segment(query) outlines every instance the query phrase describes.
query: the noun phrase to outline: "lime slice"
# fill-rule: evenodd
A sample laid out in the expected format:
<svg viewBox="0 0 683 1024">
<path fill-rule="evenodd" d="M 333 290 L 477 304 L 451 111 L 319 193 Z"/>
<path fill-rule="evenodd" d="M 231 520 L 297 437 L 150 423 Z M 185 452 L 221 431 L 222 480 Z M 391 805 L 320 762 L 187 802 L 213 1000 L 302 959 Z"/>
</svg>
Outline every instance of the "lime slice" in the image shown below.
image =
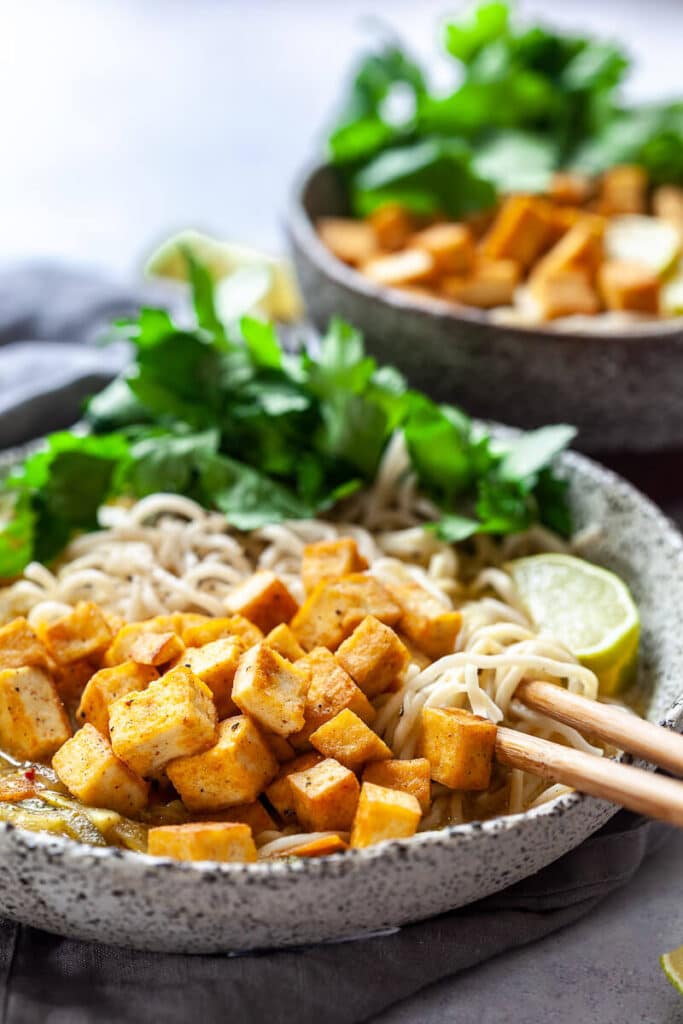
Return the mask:
<svg viewBox="0 0 683 1024">
<path fill-rule="evenodd" d="M 242 279 L 226 302 L 227 308 L 237 316 L 250 312 L 258 312 L 268 317 L 285 321 L 295 321 L 301 317 L 303 308 L 300 293 L 290 264 L 286 261 L 245 246 L 221 241 L 192 230 L 187 230 L 176 235 L 160 246 L 148 260 L 145 271 L 148 275 L 175 279 L 183 281 L 187 279 L 187 268 L 184 253 L 187 249 L 208 269 L 216 282 L 221 282 L 239 272 Z M 246 308 L 237 308 L 236 298 L 238 293 L 243 296 L 245 301 L 255 293 L 256 301 Z M 262 282 L 266 278 L 268 282 L 265 291 L 256 281 Z"/>
<path fill-rule="evenodd" d="M 679 993 L 683 994 L 683 945 L 677 949 L 660 957 L 660 964 L 667 978 Z"/>
<path fill-rule="evenodd" d="M 530 617 L 539 629 L 550 633 L 567 646 L 582 664 L 594 671 L 599 678 L 601 695 L 614 695 L 633 679 L 636 667 L 640 629 L 638 611 L 627 587 L 616 575 L 583 560 L 563 554 L 542 554 L 512 561 L 505 567 L 512 577 Z"/>
<path fill-rule="evenodd" d="M 664 285 L 661 292 L 661 307 L 664 314 L 671 316 L 679 316 L 683 315 L 683 274 L 680 270 L 676 276 L 668 280 Z"/>
<path fill-rule="evenodd" d="M 636 215 L 624 215 L 613 218 L 608 224 L 605 235 L 605 248 L 608 259 L 640 264 L 659 276 L 663 276 L 674 267 L 681 250 L 681 238 L 675 227 L 667 222 L 651 217 Z"/>
</svg>

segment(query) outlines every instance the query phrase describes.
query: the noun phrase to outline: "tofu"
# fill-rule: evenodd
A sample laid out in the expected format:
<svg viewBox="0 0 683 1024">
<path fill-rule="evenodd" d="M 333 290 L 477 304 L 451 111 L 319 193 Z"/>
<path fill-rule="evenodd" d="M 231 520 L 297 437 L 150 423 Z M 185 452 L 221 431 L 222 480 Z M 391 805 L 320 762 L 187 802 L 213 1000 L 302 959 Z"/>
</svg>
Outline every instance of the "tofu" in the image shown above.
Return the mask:
<svg viewBox="0 0 683 1024">
<path fill-rule="evenodd" d="M 340 836 L 332 834 L 333 835 L 323 836 L 301 845 L 272 855 L 272 859 L 284 859 L 294 857 L 301 857 L 308 858 L 331 855 L 331 854 L 345 851 L 349 849 L 348 844 L 342 840 Z"/>
<path fill-rule="evenodd" d="M 683 188 L 671 185 L 663 185 L 655 189 L 653 196 L 653 208 L 655 216 L 672 224 L 683 238 Z"/>
<path fill-rule="evenodd" d="M 579 271 L 587 274 L 590 284 L 594 283 L 598 270 L 604 260 L 604 234 L 606 222 L 604 218 L 593 215 L 585 214 L 571 227 L 534 268 L 529 279 L 531 285 L 547 277 L 553 277 L 571 271 Z"/>
<path fill-rule="evenodd" d="M 229 822 L 238 822 L 248 825 L 254 836 L 258 836 L 261 832 L 269 830 L 277 830 L 278 826 L 259 799 L 250 803 L 238 805 L 202 815 L 200 820 L 209 820 Z"/>
<path fill-rule="evenodd" d="M 504 201 L 489 231 L 481 243 L 481 254 L 486 260 L 511 260 L 526 270 L 535 262 L 545 247 L 549 236 L 549 222 L 547 204 L 537 197 L 526 195 L 512 195 Z"/>
<path fill-rule="evenodd" d="M 387 625 L 395 625 L 401 615 L 401 609 L 382 584 L 371 575 L 359 573 L 345 576 L 337 580 L 319 583 L 310 594 L 291 623 L 292 629 L 305 650 L 310 651 L 315 647 L 322 646 L 334 650 L 346 639 L 367 615 L 372 615 Z"/>
<path fill-rule="evenodd" d="M 0 628 L 0 669 L 13 669 L 29 666 L 48 668 L 48 655 L 45 647 L 24 617 L 19 617 Z"/>
<path fill-rule="evenodd" d="M 337 650 L 336 657 L 339 664 L 351 677 L 367 697 L 372 699 L 393 686 L 402 679 L 409 662 L 409 652 L 393 630 L 372 616 L 367 616 Z"/>
<path fill-rule="evenodd" d="M 597 291 L 592 287 L 586 272 L 579 270 L 565 270 L 551 275 L 547 274 L 535 279 L 530 285 L 530 292 L 537 306 L 540 316 L 546 321 L 573 315 L 595 315 L 601 310 L 601 303 Z"/>
<path fill-rule="evenodd" d="M 391 595 L 401 608 L 401 614 L 398 627 L 415 646 L 434 660 L 453 653 L 462 623 L 461 612 L 450 609 L 414 580 L 399 584 L 388 585 Z"/>
<path fill-rule="evenodd" d="M 304 724 L 304 710 L 308 685 L 308 677 L 306 672 L 284 659 L 264 642 L 253 647 L 241 657 L 233 682 L 232 698 L 237 707 L 252 718 L 267 731 L 286 737 L 300 730 Z"/>
<path fill-rule="evenodd" d="M 311 734 L 310 741 L 314 748 L 328 758 L 334 759 L 353 771 L 357 771 L 367 762 L 387 759 L 392 756 L 391 750 L 378 735 L 355 714 L 347 708 L 342 711 Z"/>
<path fill-rule="evenodd" d="M 360 793 L 360 786 L 354 773 L 333 759 L 326 759 L 305 770 L 290 774 L 289 779 L 296 817 L 308 831 L 349 830 L 353 821 Z"/>
<path fill-rule="evenodd" d="M 298 604 L 283 582 L 271 571 L 258 571 L 234 589 L 226 600 L 227 607 L 233 614 L 243 616 L 255 624 L 263 633 L 267 633 L 281 623 L 288 623 L 297 611 Z"/>
<path fill-rule="evenodd" d="M 103 667 L 112 667 L 132 659 L 133 648 L 140 639 L 151 634 L 152 635 L 174 633 L 182 628 L 176 616 L 159 616 L 138 622 L 126 624 L 118 630 L 103 657 Z"/>
<path fill-rule="evenodd" d="M 431 802 L 431 787 L 430 764 L 426 758 L 405 759 L 391 759 L 368 764 L 363 771 L 362 782 L 369 782 L 390 789 L 394 789 L 411 794 L 417 799 L 423 813 L 428 812 Z"/>
<path fill-rule="evenodd" d="M 394 251 L 404 248 L 415 228 L 414 217 L 407 209 L 396 203 L 388 203 L 379 207 L 370 214 L 369 221 L 374 238 L 376 246 L 385 251 Z"/>
<path fill-rule="evenodd" d="M 423 249 L 431 255 L 438 273 L 453 274 L 467 274 L 473 269 L 475 258 L 475 246 L 474 237 L 469 227 L 462 223 L 438 223 L 430 226 L 412 236 L 411 246 Z"/>
<path fill-rule="evenodd" d="M 551 176 L 548 192 L 549 197 L 557 204 L 572 206 L 581 206 L 591 198 L 595 189 L 594 181 L 589 175 L 578 172 L 558 171 Z"/>
<path fill-rule="evenodd" d="M 88 806 L 107 808 L 129 817 L 135 817 L 144 809 L 148 800 L 148 785 L 115 755 L 107 739 L 92 725 L 86 724 L 55 753 L 53 760 L 53 767 L 60 780 L 72 794 Z"/>
<path fill-rule="evenodd" d="M 602 208 L 610 214 L 642 214 L 647 212 L 647 199 L 648 177 L 646 172 L 642 167 L 635 165 L 620 165 L 611 168 L 603 174 L 600 185 L 599 196 Z"/>
<path fill-rule="evenodd" d="M 421 810 L 418 801 L 412 794 L 376 785 L 370 782 L 363 782 L 351 833 L 351 848 L 363 848 L 385 840 L 408 838 L 415 834 L 421 817 Z"/>
<path fill-rule="evenodd" d="M 304 549 L 302 560 L 301 574 L 305 593 L 308 595 L 320 583 L 336 580 L 347 575 L 364 571 L 368 568 L 368 563 L 359 552 L 355 539 L 348 537 L 342 537 L 334 540 L 317 542 L 307 545 Z"/>
<path fill-rule="evenodd" d="M 299 643 L 294 634 L 288 625 L 281 623 L 268 633 L 265 639 L 266 644 L 284 658 L 291 662 L 294 662 L 303 657 L 305 652 Z"/>
<path fill-rule="evenodd" d="M 453 789 L 471 791 L 487 789 L 490 784 L 493 756 L 496 738 L 496 726 L 487 720 L 460 709 L 427 707 L 422 710 L 420 736 L 418 742 L 418 754 L 430 761 L 431 779 Z"/>
<path fill-rule="evenodd" d="M 318 235 L 324 244 L 337 259 L 352 266 L 358 266 L 366 262 L 377 253 L 377 241 L 372 226 L 365 221 L 348 218 L 332 217 L 323 217 L 318 219 L 317 224 Z"/>
<path fill-rule="evenodd" d="M 253 802 L 278 772 L 278 762 L 254 722 L 244 716 L 235 716 L 219 723 L 217 741 L 209 750 L 190 756 L 178 758 L 167 764 L 167 774 L 189 811 L 209 812 Z"/>
<path fill-rule="evenodd" d="M 91 676 L 83 692 L 76 714 L 76 719 L 79 724 L 89 723 L 105 737 L 109 738 L 109 710 L 112 703 L 119 698 L 130 693 L 143 690 L 153 681 L 158 678 L 158 672 L 154 667 L 141 665 L 133 661 L 123 662 L 123 664 L 100 670 Z"/>
<path fill-rule="evenodd" d="M 215 823 L 208 822 L 155 827 L 148 832 L 148 855 L 187 861 L 209 861 L 241 863 L 251 863 L 257 861 L 257 852 L 250 828 L 244 823 Z"/>
<path fill-rule="evenodd" d="M 21 668 L 0 670 L 0 749 L 20 760 L 46 762 L 71 735 L 71 729 L 64 706 L 50 677 L 43 668 L 26 666 Z"/>
<path fill-rule="evenodd" d="M 234 679 L 244 648 L 239 638 L 232 636 L 214 641 L 200 647 L 192 647 L 185 650 L 181 663 L 188 668 L 208 686 L 212 693 L 219 720 L 239 712 L 232 698 L 232 691 Z"/>
<path fill-rule="evenodd" d="M 185 647 L 180 637 L 173 632 L 165 633 L 147 633 L 139 637 L 132 646 L 131 653 L 131 660 L 140 664 L 148 666 L 162 666 L 176 660 L 184 652 Z"/>
<path fill-rule="evenodd" d="M 264 738 L 274 754 L 279 763 L 283 763 L 291 760 L 296 756 L 296 751 L 289 740 L 270 732 L 262 732 Z"/>
<path fill-rule="evenodd" d="M 97 670 L 97 665 L 89 659 L 82 659 L 63 665 L 59 665 L 54 661 L 50 667 L 50 674 L 58 694 L 69 714 L 75 713 L 88 682 Z"/>
<path fill-rule="evenodd" d="M 153 682 L 143 691 L 130 693 L 115 700 L 110 706 L 109 721 L 111 741 L 114 751 L 133 771 L 144 777 L 156 776 L 171 760 L 200 753 L 215 742 L 217 716 L 210 689 L 187 668 L 180 666 Z"/>
<path fill-rule="evenodd" d="M 500 260 L 480 259 L 471 273 L 466 275 L 446 275 L 439 280 L 439 289 L 442 296 L 459 304 L 485 309 L 511 304 L 514 298 L 514 294 L 521 277 L 520 264 L 512 260 Z"/>
<path fill-rule="evenodd" d="M 606 261 L 600 269 L 598 280 L 600 291 L 606 306 L 610 310 L 621 310 L 655 315 L 659 312 L 661 284 L 659 277 L 647 268 L 638 264 L 619 261 Z"/>
<path fill-rule="evenodd" d="M 290 775 L 304 771 L 323 760 L 322 756 L 316 753 L 307 753 L 297 757 L 283 766 L 276 777 L 268 786 L 265 791 L 265 797 L 282 820 L 284 825 L 292 825 L 296 820 L 296 814 L 293 797 L 290 785 Z"/>
<path fill-rule="evenodd" d="M 85 658 L 96 656 L 104 652 L 111 642 L 112 632 L 101 609 L 94 602 L 79 602 L 68 614 L 50 623 L 46 623 L 40 628 L 39 635 L 51 655 L 61 664 L 67 664 Z"/>
<path fill-rule="evenodd" d="M 295 747 L 308 747 L 311 733 L 346 707 L 368 724 L 375 718 L 376 712 L 366 696 L 327 648 L 318 647 L 314 649 L 297 663 L 297 667 L 304 669 L 308 673 L 309 682 L 304 713 L 304 727 L 290 738 Z"/>
<path fill-rule="evenodd" d="M 429 252 L 419 248 L 408 248 L 399 252 L 377 257 L 363 264 L 362 271 L 367 277 L 377 284 L 387 287 L 398 287 L 428 280 L 432 278 L 436 271 L 436 264 Z"/>
<path fill-rule="evenodd" d="M 263 640 L 263 632 L 255 625 L 242 615 L 234 616 L 209 619 L 202 623 L 188 625 L 183 631 L 183 640 L 187 647 L 201 647 L 220 639 L 237 638 L 242 642 L 244 650 Z"/>
</svg>

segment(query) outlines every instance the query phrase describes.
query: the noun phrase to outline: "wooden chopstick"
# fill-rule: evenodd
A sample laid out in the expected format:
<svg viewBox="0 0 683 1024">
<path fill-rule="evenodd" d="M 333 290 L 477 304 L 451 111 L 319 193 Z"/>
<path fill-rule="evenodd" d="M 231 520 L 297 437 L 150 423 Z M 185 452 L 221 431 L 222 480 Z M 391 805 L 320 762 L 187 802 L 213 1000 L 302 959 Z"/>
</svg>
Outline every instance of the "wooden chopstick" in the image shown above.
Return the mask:
<svg viewBox="0 0 683 1024">
<path fill-rule="evenodd" d="M 526 771 L 546 779 L 565 784 L 585 793 L 608 800 L 636 812 L 683 827 L 683 782 L 570 748 L 505 727 L 498 727 L 494 755 L 501 764 Z"/>
<path fill-rule="evenodd" d="M 600 703 L 569 692 L 558 685 L 539 681 L 521 682 L 514 695 L 527 706 L 562 722 L 610 743 L 619 749 L 634 754 L 675 774 L 683 776 L 683 736 L 669 729 L 659 726 L 627 713 L 616 706 Z"/>
</svg>

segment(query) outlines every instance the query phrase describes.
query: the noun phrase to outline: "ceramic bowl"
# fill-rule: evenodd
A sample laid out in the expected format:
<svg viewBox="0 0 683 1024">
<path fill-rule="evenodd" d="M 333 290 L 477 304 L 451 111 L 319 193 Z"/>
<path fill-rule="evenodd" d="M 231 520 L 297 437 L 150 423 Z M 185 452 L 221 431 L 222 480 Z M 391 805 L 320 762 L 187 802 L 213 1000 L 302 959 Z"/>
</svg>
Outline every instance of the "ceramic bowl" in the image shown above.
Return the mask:
<svg viewBox="0 0 683 1024">
<path fill-rule="evenodd" d="M 144 949 L 196 953 L 295 945 L 355 936 L 397 926 L 465 905 L 526 877 L 571 849 L 606 822 L 616 809 L 610 803 L 572 793 L 526 813 L 441 830 L 317 860 L 240 865 L 181 863 L 113 849 L 94 848 L 47 834 L 31 833 L 0 823 L 0 914 L 57 933 Z M 629 583 L 642 614 L 642 654 L 635 698 L 649 719 L 680 729 L 683 722 L 683 538 L 658 509 L 623 480 L 584 457 L 569 452 L 560 460 L 570 482 L 570 497 L 578 529 L 596 523 L 602 528 L 585 555 L 619 573 Z"/>
<path fill-rule="evenodd" d="M 323 166 L 304 176 L 294 192 L 288 215 L 288 234 L 309 316 L 322 329 L 334 313 L 347 319 L 364 332 L 369 350 L 381 361 L 397 365 L 412 383 L 437 399 L 461 404 L 470 415 L 506 422 L 526 429 L 552 422 L 570 422 L 579 428 L 577 447 L 590 452 L 658 450 L 683 446 L 683 402 L 679 401 L 683 377 L 683 321 L 679 319 L 631 326 L 620 333 L 591 333 L 515 327 L 493 323 L 486 312 L 455 308 L 438 300 L 423 299 L 377 285 L 333 257 L 318 237 L 313 224 L 319 216 L 343 215 L 348 212 L 344 190 L 333 168 Z"/>
</svg>

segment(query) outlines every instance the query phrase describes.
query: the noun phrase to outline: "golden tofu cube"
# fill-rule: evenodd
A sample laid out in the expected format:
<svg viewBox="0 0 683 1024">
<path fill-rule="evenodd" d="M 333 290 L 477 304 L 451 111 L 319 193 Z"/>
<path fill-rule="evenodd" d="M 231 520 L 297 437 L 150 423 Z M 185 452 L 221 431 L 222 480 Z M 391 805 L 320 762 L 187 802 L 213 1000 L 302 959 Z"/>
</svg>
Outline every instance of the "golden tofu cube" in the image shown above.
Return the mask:
<svg viewBox="0 0 683 1024">
<path fill-rule="evenodd" d="M 380 249 L 387 251 L 395 251 L 405 247 L 415 227 L 415 220 L 412 214 L 404 207 L 396 203 L 387 203 L 373 211 L 369 218 L 369 223 L 376 242 Z"/>
<path fill-rule="evenodd" d="M 224 639 L 216 640 L 201 647 L 193 647 L 186 649 L 182 659 L 182 664 L 189 669 L 207 685 L 212 692 L 219 720 L 238 713 L 237 707 L 232 699 L 232 691 L 235 674 L 244 649 L 238 637 L 231 636 Z"/>
<path fill-rule="evenodd" d="M 322 241 L 335 257 L 345 263 L 355 266 L 362 264 L 372 257 L 376 253 L 377 244 L 372 227 L 366 222 L 349 218 L 329 217 L 318 218 L 317 225 L 318 234 Z"/>
<path fill-rule="evenodd" d="M 75 713 L 87 683 L 97 670 L 97 665 L 89 659 L 82 659 L 63 665 L 52 662 L 50 672 L 58 694 L 69 714 Z"/>
<path fill-rule="evenodd" d="M 289 779 L 296 817 L 308 831 L 349 830 L 352 824 L 360 792 L 360 786 L 354 773 L 335 760 L 328 758 L 305 770 L 290 774 Z"/>
<path fill-rule="evenodd" d="M 530 279 L 532 285 L 546 277 L 555 277 L 560 274 L 572 271 L 580 271 L 587 274 L 590 283 L 594 283 L 597 272 L 604 258 L 604 234 L 606 223 L 604 218 L 594 215 L 585 214 L 578 219 L 533 269 Z"/>
<path fill-rule="evenodd" d="M 394 625 L 401 616 L 401 610 L 382 584 L 371 575 L 359 573 L 345 576 L 337 580 L 319 583 L 310 594 L 291 623 L 292 628 L 305 650 L 309 651 L 318 645 L 334 650 L 346 639 L 367 615 L 371 615 L 388 625 Z"/>
<path fill-rule="evenodd" d="M 98 655 L 106 650 L 112 639 L 112 633 L 105 617 L 100 608 L 92 602 L 79 602 L 68 614 L 52 622 L 44 624 L 40 630 L 40 636 L 50 653 L 58 662 L 63 664 Z"/>
<path fill-rule="evenodd" d="M 183 632 L 183 640 L 187 647 L 201 647 L 220 639 L 237 638 L 242 642 L 244 650 L 263 640 L 263 633 L 259 628 L 242 615 L 209 619 L 202 623 L 192 624 L 186 627 Z"/>
<path fill-rule="evenodd" d="M 591 198 L 595 188 L 593 180 L 590 176 L 579 172 L 557 171 L 551 177 L 548 194 L 553 201 L 559 204 L 573 206 L 581 206 Z"/>
<path fill-rule="evenodd" d="M 401 616 L 398 627 L 414 645 L 434 659 L 453 653 L 462 622 L 462 616 L 460 612 L 448 608 L 417 582 L 407 582 L 388 585 L 391 595 L 401 608 Z"/>
<path fill-rule="evenodd" d="M 181 627 L 178 620 L 179 616 L 166 615 L 128 624 L 121 627 L 115 635 L 103 658 L 104 667 L 112 667 L 133 659 L 132 654 L 134 647 L 141 639 L 150 635 L 177 633 Z"/>
<path fill-rule="evenodd" d="M 290 741 L 271 732 L 262 732 L 264 738 L 280 763 L 286 762 L 292 760 L 295 756 L 296 752 Z"/>
<path fill-rule="evenodd" d="M 159 679 L 152 682 L 145 690 L 124 695 L 111 704 L 109 718 L 111 742 L 115 753 L 139 775 L 146 777 L 159 773 L 171 760 L 199 753 L 215 742 L 217 716 L 210 689 L 188 669 L 180 665 Z"/>
<path fill-rule="evenodd" d="M 347 537 L 343 537 L 335 540 L 312 543 L 305 547 L 302 560 L 301 572 L 305 593 L 309 594 L 319 583 L 337 579 L 350 574 L 361 572 L 368 568 L 368 563 L 359 552 L 355 539 Z"/>
<path fill-rule="evenodd" d="M 0 670 L 0 749 L 20 760 L 35 761 L 46 761 L 71 735 L 71 729 L 64 706 L 49 675 L 42 668 L 27 666 L 21 668 Z"/>
<path fill-rule="evenodd" d="M 586 272 L 579 270 L 568 270 L 550 274 L 545 274 L 533 280 L 530 285 L 530 292 L 537 305 L 542 319 L 549 320 L 574 315 L 595 315 L 600 311 L 601 305 L 597 292 L 592 286 Z"/>
<path fill-rule="evenodd" d="M 655 189 L 653 196 L 653 208 L 655 216 L 672 224 L 683 238 L 683 188 L 671 185 L 664 185 Z"/>
<path fill-rule="evenodd" d="M 0 628 L 0 669 L 13 669 L 27 666 L 48 667 L 48 655 L 46 649 L 24 617 L 19 617 Z"/>
<path fill-rule="evenodd" d="M 430 762 L 432 779 L 450 788 L 462 790 L 485 790 L 490 784 L 493 756 L 496 738 L 496 726 L 488 720 L 460 709 L 427 707 L 422 709 L 421 731 L 417 752 Z"/>
<path fill-rule="evenodd" d="M 292 857 L 299 857 L 310 858 L 330 855 L 334 853 L 343 852 L 349 849 L 348 844 L 342 840 L 340 836 L 336 835 L 329 835 L 320 837 L 293 848 L 272 855 L 273 859 L 284 859 Z"/>
<path fill-rule="evenodd" d="M 83 692 L 75 718 L 79 724 L 90 723 L 105 737 L 109 737 L 109 710 L 112 703 L 119 698 L 129 693 L 143 690 L 154 680 L 158 678 L 158 671 L 152 666 L 138 664 L 132 660 L 122 664 L 100 670 L 91 676 Z"/>
<path fill-rule="evenodd" d="M 293 662 L 304 656 L 304 651 L 290 627 L 283 622 L 268 633 L 265 639 L 266 644 L 288 661 Z"/>
<path fill-rule="evenodd" d="M 284 825 L 291 825 L 296 819 L 296 814 L 293 797 L 289 780 L 291 775 L 297 772 L 302 772 L 323 760 L 322 756 L 316 753 L 308 753 L 299 756 L 282 766 L 276 777 L 265 790 L 265 796 L 282 820 Z"/>
<path fill-rule="evenodd" d="M 365 263 L 361 268 L 363 273 L 374 282 L 385 287 L 398 287 L 428 280 L 435 274 L 436 268 L 434 259 L 429 252 L 418 248 L 408 248 L 399 252 L 377 257 Z"/>
<path fill-rule="evenodd" d="M 533 264 L 546 245 L 548 238 L 548 215 L 546 203 L 537 197 L 525 195 L 514 195 L 505 200 L 488 233 L 481 243 L 482 256 L 491 260 L 512 260 L 526 270 Z"/>
<path fill-rule="evenodd" d="M 137 638 L 131 649 L 131 660 L 140 664 L 150 666 L 160 666 L 165 665 L 179 657 L 185 649 L 183 642 L 175 632 L 167 632 L 165 633 L 146 633 Z"/>
<path fill-rule="evenodd" d="M 359 770 L 365 763 L 390 758 L 392 754 L 391 750 L 378 735 L 355 714 L 347 708 L 317 729 L 310 737 L 311 744 L 327 758 L 332 758 L 354 771 Z"/>
<path fill-rule="evenodd" d="M 167 774 L 187 808 L 192 811 L 215 811 L 232 806 L 253 802 L 278 772 L 278 762 L 254 723 L 246 716 L 235 716 L 219 723 L 217 743 L 205 752 L 175 759 L 167 765 Z"/>
<path fill-rule="evenodd" d="M 417 799 L 412 794 L 395 789 L 391 789 L 368 782 L 363 782 L 351 833 L 351 848 L 366 847 L 385 840 L 408 838 L 415 834 L 421 817 L 421 809 Z"/>
<path fill-rule="evenodd" d="M 263 642 L 253 647 L 242 655 L 233 681 L 232 698 L 236 705 L 266 730 L 285 737 L 300 730 L 304 724 L 304 711 L 308 681 L 307 673 L 289 662 Z"/>
<path fill-rule="evenodd" d="M 515 290 L 520 280 L 520 265 L 512 260 L 501 260 L 480 259 L 473 270 L 469 275 L 447 275 L 441 278 L 439 285 L 440 291 L 443 296 L 459 304 L 485 309 L 513 303 Z"/>
<path fill-rule="evenodd" d="M 247 824 L 227 822 L 207 822 L 155 827 L 148 832 L 148 854 L 159 857 L 168 857 L 179 860 L 192 861 L 208 861 L 244 863 L 251 863 L 257 861 L 257 852 L 250 829 Z"/>
<path fill-rule="evenodd" d="M 362 777 L 363 782 L 370 782 L 376 785 L 412 794 L 418 801 L 424 814 L 429 809 L 431 801 L 431 787 L 430 764 L 426 758 L 405 759 L 391 759 L 369 764 L 365 767 Z"/>
<path fill-rule="evenodd" d="M 290 621 L 298 609 L 298 604 L 283 582 L 271 571 L 259 571 L 237 586 L 228 597 L 226 603 L 229 611 L 236 615 L 241 615 L 257 625 L 265 634 L 281 623 Z"/>
<path fill-rule="evenodd" d="M 115 755 L 107 739 L 90 724 L 86 724 L 55 753 L 53 760 L 53 767 L 60 780 L 73 795 L 89 806 L 107 808 L 129 817 L 139 814 L 148 802 L 148 785 Z"/>
<path fill-rule="evenodd" d="M 599 287 L 605 304 L 609 310 L 622 310 L 656 315 L 659 311 L 661 283 L 657 275 L 645 267 L 638 264 L 618 261 L 609 261 L 604 263 L 599 272 Z"/>
<path fill-rule="evenodd" d="M 410 245 L 427 251 L 432 257 L 438 272 L 448 274 L 467 274 L 472 270 L 475 259 L 475 248 L 474 237 L 469 227 L 462 223 L 440 223 L 429 226 L 413 236 Z"/>
<path fill-rule="evenodd" d="M 600 189 L 600 199 L 603 207 L 609 214 L 641 214 L 646 213 L 648 180 L 647 172 L 640 166 L 634 165 L 620 165 L 611 168 L 603 174 Z"/>
<path fill-rule="evenodd" d="M 248 825 L 254 836 L 258 836 L 261 832 L 269 830 L 277 830 L 278 826 L 275 821 L 260 801 L 260 799 L 247 804 L 243 804 L 204 814 L 200 816 L 202 821 L 211 821 L 238 822 Z"/>
<path fill-rule="evenodd" d="M 393 630 L 372 616 L 367 616 L 337 650 L 336 659 L 341 666 L 352 678 L 364 693 L 371 699 L 384 692 L 401 679 L 409 662 L 409 652 Z"/>
<path fill-rule="evenodd" d="M 321 725 L 345 708 L 349 708 L 364 721 L 370 723 L 377 713 L 366 696 L 327 648 L 316 648 L 298 662 L 296 666 L 307 671 L 309 683 L 304 714 L 304 728 L 290 737 L 292 743 L 299 748 L 309 746 L 309 736 Z"/>
</svg>

